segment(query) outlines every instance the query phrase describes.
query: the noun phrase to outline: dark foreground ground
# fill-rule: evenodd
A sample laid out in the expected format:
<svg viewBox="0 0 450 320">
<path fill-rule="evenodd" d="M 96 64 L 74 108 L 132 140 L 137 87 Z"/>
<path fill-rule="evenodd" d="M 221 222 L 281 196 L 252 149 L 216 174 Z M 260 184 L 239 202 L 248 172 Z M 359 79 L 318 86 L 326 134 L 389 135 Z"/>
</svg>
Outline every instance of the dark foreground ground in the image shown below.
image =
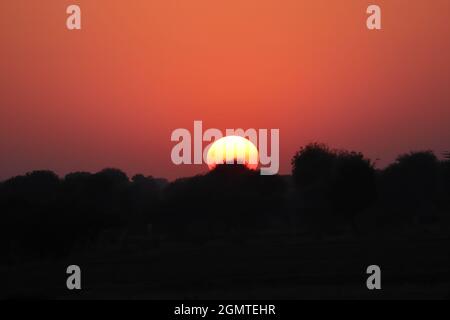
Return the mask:
<svg viewBox="0 0 450 320">
<path fill-rule="evenodd" d="M 371 161 L 358 152 L 332 150 L 322 144 L 310 144 L 302 149 L 293 157 L 292 176 L 264 176 L 241 165 L 223 165 L 205 174 L 181 179 L 171 182 L 141 175 L 130 178 L 119 169 L 106 169 L 97 173 L 75 172 L 61 178 L 51 171 L 35 171 L 0 183 L 0 299 L 37 298 L 101 299 L 112 298 L 143 299 L 270 299 L 332 298 L 403 299 L 450 299 L 450 159 L 440 160 L 431 152 L 415 152 L 400 156 L 393 164 L 382 170 L 376 169 Z M 82 290 L 73 292 L 66 288 L 66 268 L 71 265 L 80 265 L 82 273 Z M 382 291 L 367 290 L 367 266 L 380 265 Z"/>
<path fill-rule="evenodd" d="M 450 238 L 430 235 L 407 235 L 383 237 L 350 236 L 338 238 L 307 239 L 300 236 L 267 234 L 256 237 L 250 241 L 234 242 L 217 240 L 201 246 L 177 242 L 162 241 L 156 245 L 153 240 L 146 236 L 131 237 L 123 243 L 100 248 L 91 248 L 87 253 L 75 255 L 68 259 L 58 262 L 44 261 L 0 268 L 1 298 L 13 299 L 32 298 L 51 299 L 55 298 L 70 299 L 247 299 L 352 299 L 356 298 L 371 299 L 450 299 Z M 72 264 L 80 265 L 82 272 L 82 290 L 74 292 L 66 290 L 66 267 Z M 382 291 L 369 291 L 366 286 L 366 268 L 373 264 L 380 265 L 382 273 Z"/>
</svg>

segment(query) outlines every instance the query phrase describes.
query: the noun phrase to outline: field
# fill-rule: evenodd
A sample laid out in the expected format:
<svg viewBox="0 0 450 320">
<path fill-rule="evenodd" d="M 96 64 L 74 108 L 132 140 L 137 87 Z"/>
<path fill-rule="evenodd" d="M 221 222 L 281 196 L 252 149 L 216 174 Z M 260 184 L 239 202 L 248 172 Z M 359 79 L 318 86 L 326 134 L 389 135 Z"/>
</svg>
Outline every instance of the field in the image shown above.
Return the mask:
<svg viewBox="0 0 450 320">
<path fill-rule="evenodd" d="M 419 235 L 391 237 L 350 237 L 322 239 L 308 239 L 300 236 L 267 234 L 248 241 L 229 242 L 220 240 L 201 245 L 164 241 L 156 242 L 145 236 L 131 237 L 121 244 L 92 248 L 87 253 L 75 255 L 65 261 L 53 262 L 26 263 L 1 269 L 2 297 L 12 299 L 42 298 L 83 299 L 228 299 L 352 299 L 356 298 L 369 299 L 450 299 L 450 238 Z M 80 265 L 82 272 L 82 291 L 69 291 L 66 287 L 66 267 L 72 264 Z M 366 268 L 372 264 L 380 265 L 382 273 L 382 290 L 369 291 L 366 286 Z"/>
</svg>

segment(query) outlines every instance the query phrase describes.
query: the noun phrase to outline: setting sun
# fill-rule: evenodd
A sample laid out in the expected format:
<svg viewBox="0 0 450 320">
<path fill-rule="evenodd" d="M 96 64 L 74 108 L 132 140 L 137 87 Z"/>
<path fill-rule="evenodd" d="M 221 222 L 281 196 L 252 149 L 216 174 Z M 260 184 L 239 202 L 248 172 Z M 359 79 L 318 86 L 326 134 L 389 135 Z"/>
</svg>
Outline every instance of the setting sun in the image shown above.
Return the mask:
<svg viewBox="0 0 450 320">
<path fill-rule="evenodd" d="M 247 139 L 239 136 L 226 136 L 214 142 L 209 149 L 207 155 L 207 163 L 210 170 L 214 169 L 219 164 L 243 164 L 248 168 L 254 170 L 258 168 L 259 156 L 258 151 L 255 145 Z"/>
</svg>

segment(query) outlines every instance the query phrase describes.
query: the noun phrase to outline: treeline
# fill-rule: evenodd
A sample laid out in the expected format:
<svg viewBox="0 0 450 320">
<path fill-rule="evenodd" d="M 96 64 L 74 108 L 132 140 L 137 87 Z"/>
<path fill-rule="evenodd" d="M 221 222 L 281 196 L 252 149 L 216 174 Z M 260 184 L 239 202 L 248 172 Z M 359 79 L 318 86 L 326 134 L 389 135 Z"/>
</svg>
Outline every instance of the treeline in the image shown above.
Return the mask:
<svg viewBox="0 0 450 320">
<path fill-rule="evenodd" d="M 311 144 L 302 148 L 294 157 L 292 161 L 292 175 L 297 188 L 296 199 L 297 208 L 308 222 L 321 224 L 325 227 L 327 223 L 333 225 L 345 223 L 351 224 L 355 229 L 355 218 L 359 215 L 363 214 L 379 227 L 431 223 L 450 218 L 450 163 L 449 158 L 441 162 L 432 151 L 413 152 L 399 156 L 394 163 L 382 170 L 377 170 L 371 160 L 364 157 L 362 153 L 329 149 L 325 144 Z"/>
<path fill-rule="evenodd" d="M 440 160 L 431 152 L 416 152 L 400 156 L 395 162 L 383 170 L 377 170 L 369 159 L 356 152 L 333 150 L 322 144 L 311 144 L 302 148 L 292 159 L 292 176 L 264 176 L 237 165 L 223 165 L 206 174 L 177 180 L 170 183 L 162 179 L 137 175 L 129 179 L 125 173 L 116 169 L 106 169 L 97 173 L 73 173 L 61 178 L 49 171 L 35 171 L 0 183 L 0 247 L 3 261 L 15 261 L 23 258 L 60 257 L 95 244 L 104 232 L 126 230 L 137 233 L 150 231 L 155 235 L 201 243 L 216 237 L 229 237 L 234 241 L 246 240 L 254 231 L 271 229 L 284 230 L 305 229 L 327 231 L 343 225 L 357 232 L 356 218 L 362 216 L 373 221 L 377 227 L 408 225 L 439 224 L 450 217 L 450 160 Z"/>
<path fill-rule="evenodd" d="M 81 172 L 68 174 L 62 179 L 50 171 L 35 171 L 22 176 L 15 177 L 0 184 L 0 206 L 1 210 L 0 225 L 0 247 L 2 251 L 2 256 L 8 260 L 13 260 L 18 257 L 38 258 L 43 257 L 59 257 L 67 255 L 76 248 L 82 248 L 94 244 L 103 230 L 117 230 L 137 225 L 144 226 L 155 218 L 161 198 L 161 192 L 167 181 L 139 175 L 134 176 L 131 180 L 122 171 L 115 169 L 106 169 L 95 174 Z"/>
</svg>

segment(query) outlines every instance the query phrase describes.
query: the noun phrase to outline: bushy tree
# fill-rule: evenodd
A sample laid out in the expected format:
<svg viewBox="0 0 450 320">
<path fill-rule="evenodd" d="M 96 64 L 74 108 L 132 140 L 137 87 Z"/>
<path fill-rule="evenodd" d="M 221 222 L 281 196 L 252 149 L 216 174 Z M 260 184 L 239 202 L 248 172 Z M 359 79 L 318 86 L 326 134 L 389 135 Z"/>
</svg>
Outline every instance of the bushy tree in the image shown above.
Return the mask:
<svg viewBox="0 0 450 320">
<path fill-rule="evenodd" d="M 330 193 L 333 207 L 340 217 L 348 218 L 352 223 L 354 218 L 358 213 L 363 211 L 375 201 L 377 195 L 375 179 L 375 171 L 373 163 L 368 159 L 366 159 L 362 153 L 342 151 L 337 153 L 334 167 Z"/>
<path fill-rule="evenodd" d="M 282 205 L 282 199 L 284 192 L 284 183 L 279 176 L 261 176 L 259 172 L 250 170 L 241 165 L 218 165 L 216 169 L 204 175 L 200 175 L 190 178 L 180 179 L 170 184 L 165 193 L 165 223 L 167 230 L 171 230 L 180 235 L 184 234 L 189 237 L 194 237 L 203 232 L 203 237 L 207 238 L 216 234 L 223 234 L 235 230 L 250 230 L 266 224 L 269 216 L 278 214 Z"/>
<path fill-rule="evenodd" d="M 406 215 L 412 218 L 417 218 L 426 215 L 430 215 L 435 209 L 437 197 L 439 168 L 439 161 L 432 151 L 423 151 L 419 152 L 413 152 L 399 156 L 394 163 L 387 167 L 382 174 L 382 180 L 383 200 L 385 207 L 395 210 L 392 214 L 396 214 L 398 219 L 405 220 Z"/>
<path fill-rule="evenodd" d="M 299 188 L 304 189 L 318 187 L 320 187 L 328 183 L 331 177 L 336 157 L 336 153 L 330 150 L 326 144 L 312 143 L 301 148 L 294 156 L 291 162 L 292 166 L 292 174 L 294 181 Z"/>
<path fill-rule="evenodd" d="M 76 248 L 80 248 L 93 243 L 102 231 L 113 229 L 126 229 L 133 225 L 141 225 L 145 226 L 155 218 L 155 211 L 159 209 L 159 202 L 163 181 L 151 177 L 135 176 L 131 182 L 124 172 L 116 169 L 106 169 L 94 174 L 83 172 L 72 173 L 61 179 L 51 171 L 37 171 L 10 179 L 0 185 L 0 203 L 1 213 L 0 236 L 0 245 L 6 262 L 19 258 L 60 257 L 69 253 Z"/>
<path fill-rule="evenodd" d="M 361 153 L 331 150 L 324 144 L 313 143 L 301 148 L 292 160 L 292 174 L 298 190 L 299 211 L 311 221 L 325 227 L 328 222 L 332 223 L 341 221 L 353 223 L 356 215 L 370 206 L 376 197 L 375 170 L 371 161 L 365 158 Z"/>
</svg>

